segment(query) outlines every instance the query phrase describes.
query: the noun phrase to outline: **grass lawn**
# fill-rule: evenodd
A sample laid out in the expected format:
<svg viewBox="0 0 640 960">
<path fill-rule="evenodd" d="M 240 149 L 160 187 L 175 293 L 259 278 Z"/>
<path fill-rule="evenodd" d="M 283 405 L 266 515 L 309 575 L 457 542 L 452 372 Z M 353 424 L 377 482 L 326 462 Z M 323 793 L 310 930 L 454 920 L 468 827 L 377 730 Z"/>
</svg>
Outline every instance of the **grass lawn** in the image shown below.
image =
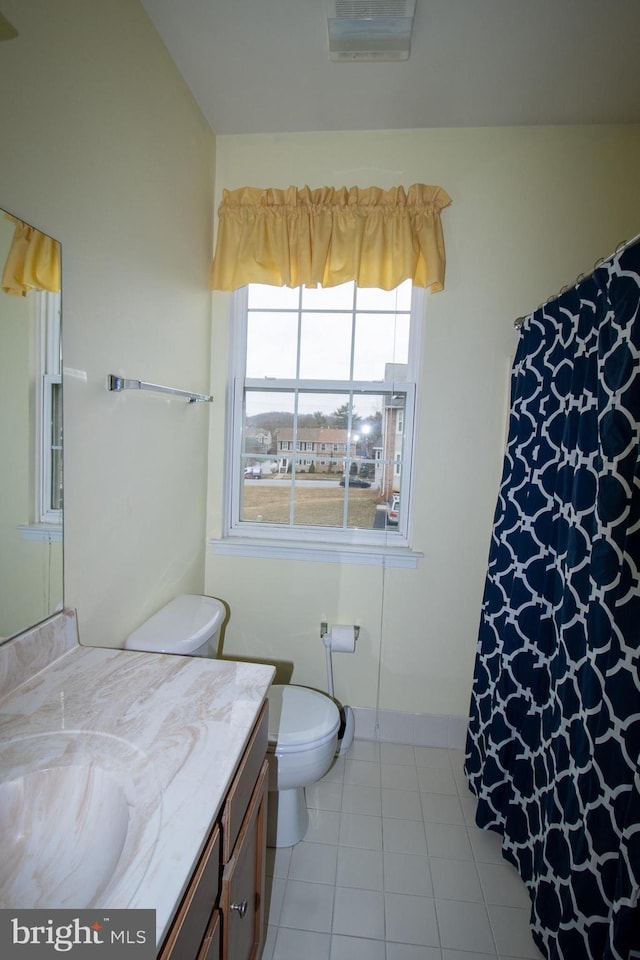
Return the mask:
<svg viewBox="0 0 640 960">
<path fill-rule="evenodd" d="M 333 485 L 322 488 L 305 489 L 304 485 L 295 485 L 294 524 L 299 525 L 342 527 L 345 492 L 344 488 Z M 243 501 L 242 519 L 254 521 L 260 518 L 263 522 L 276 523 L 289 523 L 291 488 L 287 486 L 278 487 L 261 486 L 260 481 L 250 481 L 243 485 Z M 372 529 L 375 517 L 377 494 L 373 489 L 351 489 L 347 490 L 348 502 L 347 527 Z"/>
</svg>

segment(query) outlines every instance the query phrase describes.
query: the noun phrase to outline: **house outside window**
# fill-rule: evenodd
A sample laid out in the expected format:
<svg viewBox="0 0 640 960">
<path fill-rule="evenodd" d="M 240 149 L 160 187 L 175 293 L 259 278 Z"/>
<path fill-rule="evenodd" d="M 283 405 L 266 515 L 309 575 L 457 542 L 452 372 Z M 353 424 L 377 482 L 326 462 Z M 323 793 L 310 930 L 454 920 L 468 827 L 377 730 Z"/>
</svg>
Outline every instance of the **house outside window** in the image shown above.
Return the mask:
<svg viewBox="0 0 640 960">
<path fill-rule="evenodd" d="M 227 460 L 229 474 L 225 538 L 251 538 L 253 542 L 276 541 L 321 546 L 356 547 L 364 554 L 367 549 L 411 547 L 409 526 L 420 330 L 424 307 L 424 293 L 407 281 L 392 292 L 360 287 L 351 282 L 333 288 L 293 289 L 252 284 L 235 292 L 232 298 L 232 390 L 228 409 Z M 243 479 L 249 458 L 256 462 L 255 448 L 247 442 L 258 430 L 277 438 L 275 459 L 266 453 L 260 457 L 268 484 Z M 401 493 L 402 510 L 399 524 L 386 524 L 387 507 L 394 493 Z M 333 451 L 330 461 L 322 451 Z"/>
</svg>

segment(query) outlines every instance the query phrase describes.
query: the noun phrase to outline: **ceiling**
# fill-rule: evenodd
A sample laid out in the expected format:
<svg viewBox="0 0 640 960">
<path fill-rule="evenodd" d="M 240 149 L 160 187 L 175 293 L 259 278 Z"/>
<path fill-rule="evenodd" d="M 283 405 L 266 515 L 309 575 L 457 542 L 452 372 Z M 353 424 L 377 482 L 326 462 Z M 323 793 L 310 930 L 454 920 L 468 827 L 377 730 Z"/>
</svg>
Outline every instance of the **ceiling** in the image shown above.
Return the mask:
<svg viewBox="0 0 640 960">
<path fill-rule="evenodd" d="M 334 63 L 329 60 L 325 0 L 141 0 L 216 135 L 233 134 L 444 127 L 584 123 L 639 123 L 640 117 L 640 0 L 417 0 L 410 59 L 399 63 Z"/>
</svg>

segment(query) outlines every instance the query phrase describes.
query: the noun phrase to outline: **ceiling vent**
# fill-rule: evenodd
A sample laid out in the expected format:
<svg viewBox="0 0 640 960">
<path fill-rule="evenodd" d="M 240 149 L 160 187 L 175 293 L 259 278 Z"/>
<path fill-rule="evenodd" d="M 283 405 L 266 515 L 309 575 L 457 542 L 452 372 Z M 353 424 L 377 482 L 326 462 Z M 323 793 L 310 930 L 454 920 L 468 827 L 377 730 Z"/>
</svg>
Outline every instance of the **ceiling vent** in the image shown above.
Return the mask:
<svg viewBox="0 0 640 960">
<path fill-rule="evenodd" d="M 400 61 L 409 59 L 411 33 L 415 8 L 415 0 L 326 0 L 327 6 L 330 60 L 335 61 Z"/>
</svg>

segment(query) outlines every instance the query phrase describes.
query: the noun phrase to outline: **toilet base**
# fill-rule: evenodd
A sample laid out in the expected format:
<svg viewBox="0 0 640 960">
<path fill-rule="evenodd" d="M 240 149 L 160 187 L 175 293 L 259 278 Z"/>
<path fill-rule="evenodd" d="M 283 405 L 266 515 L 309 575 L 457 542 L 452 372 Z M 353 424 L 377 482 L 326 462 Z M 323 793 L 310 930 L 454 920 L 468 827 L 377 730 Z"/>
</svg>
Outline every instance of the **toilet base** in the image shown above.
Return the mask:
<svg viewBox="0 0 640 960">
<path fill-rule="evenodd" d="M 268 798 L 267 829 L 267 847 L 284 847 L 293 846 L 303 839 L 307 831 L 309 822 L 309 816 L 303 787 L 276 791 L 269 791 Z"/>
</svg>

